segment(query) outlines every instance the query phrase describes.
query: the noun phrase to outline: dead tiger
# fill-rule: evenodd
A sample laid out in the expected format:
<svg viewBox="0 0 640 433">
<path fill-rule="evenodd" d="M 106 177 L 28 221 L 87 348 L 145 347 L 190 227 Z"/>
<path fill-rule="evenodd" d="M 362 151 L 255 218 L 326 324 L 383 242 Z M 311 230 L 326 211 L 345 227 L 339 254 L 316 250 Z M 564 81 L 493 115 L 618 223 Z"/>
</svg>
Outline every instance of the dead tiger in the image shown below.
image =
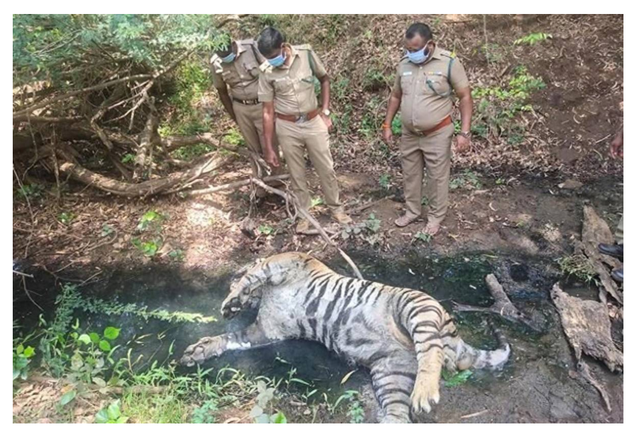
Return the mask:
<svg viewBox="0 0 640 433">
<path fill-rule="evenodd" d="M 423 292 L 342 276 L 308 255 L 299 253 L 286 253 L 273 256 L 255 265 L 231 286 L 230 294 L 222 304 L 222 314 L 227 319 L 246 309 L 259 309 L 255 323 L 240 331 L 202 339 L 185 350 L 181 363 L 191 366 L 229 350 L 243 350 L 287 339 L 302 339 L 316 341 L 350 361 L 370 368 L 374 393 L 382 410 L 381 422 L 411 422 L 411 413 L 429 412 L 439 400 L 439 382 L 442 366 L 451 371 L 473 368 L 499 368 L 507 361 L 510 351 L 509 345 L 500 337 L 502 347 L 493 351 L 478 350 L 465 343 L 459 336 L 452 319 L 438 302 Z"/>
</svg>

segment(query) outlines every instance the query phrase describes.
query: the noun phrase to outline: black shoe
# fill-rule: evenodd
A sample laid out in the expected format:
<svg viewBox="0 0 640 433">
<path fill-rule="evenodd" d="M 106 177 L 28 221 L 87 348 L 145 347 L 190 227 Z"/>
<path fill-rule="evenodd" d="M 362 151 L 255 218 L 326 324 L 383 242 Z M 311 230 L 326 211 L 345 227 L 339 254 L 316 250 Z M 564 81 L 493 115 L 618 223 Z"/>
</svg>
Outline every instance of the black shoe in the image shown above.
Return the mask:
<svg viewBox="0 0 640 433">
<path fill-rule="evenodd" d="M 613 271 L 612 271 L 611 275 L 614 280 L 619 283 L 623 283 L 623 268 L 621 268 Z"/>
<path fill-rule="evenodd" d="M 598 244 L 598 250 L 602 253 L 614 257 L 621 259 L 623 258 L 623 245 L 615 244 Z"/>
</svg>

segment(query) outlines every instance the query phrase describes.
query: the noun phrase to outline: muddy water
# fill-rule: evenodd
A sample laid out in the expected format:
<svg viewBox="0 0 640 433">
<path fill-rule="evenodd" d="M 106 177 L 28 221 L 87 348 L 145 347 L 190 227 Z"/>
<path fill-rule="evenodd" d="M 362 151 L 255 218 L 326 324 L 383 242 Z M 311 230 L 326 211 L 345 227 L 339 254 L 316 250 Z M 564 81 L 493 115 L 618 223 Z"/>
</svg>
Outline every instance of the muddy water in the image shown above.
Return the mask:
<svg viewBox="0 0 640 433">
<path fill-rule="evenodd" d="M 517 257 L 480 253 L 438 258 L 426 258 L 410 252 L 399 260 L 390 262 L 362 252 L 351 252 L 366 278 L 392 285 L 422 290 L 439 300 L 450 312 L 453 302 L 487 307 L 493 302 L 483 280 L 488 273 L 495 273 L 516 305 L 540 323 L 544 332 L 539 332 L 495 318 L 488 319 L 505 333 L 513 349 L 513 355 L 505 369 L 499 373 L 475 372 L 466 383 L 453 387 L 442 386 L 440 406 L 423 421 L 452 422 L 601 422 L 622 421 L 622 378 L 607 373 L 595 366 L 612 391 L 613 414 L 607 414 L 593 389 L 570 378 L 567 370 L 574 364 L 558 320 L 548 299 L 548 290 L 558 278 L 555 266 L 531 257 Z M 83 288 L 83 295 L 148 306 L 149 311 L 156 308 L 210 315 L 220 319 L 214 323 L 186 323 L 172 324 L 158 320 L 145 320 L 133 315 L 115 316 L 76 314 L 83 329 L 96 330 L 115 325 L 122 329 L 118 341 L 122 346 L 114 356 L 125 356 L 130 348 L 132 360 L 140 359 L 135 368 L 145 369 L 155 360 L 166 362 L 178 358 L 186 346 L 202 337 L 238 330 L 248 325 L 255 317 L 250 312 L 228 322 L 220 317 L 219 308 L 228 291 L 231 272 L 211 272 L 205 277 L 191 279 L 183 274 L 167 268 L 151 268 L 137 271 L 114 270 L 101 282 Z M 349 388 L 367 392 L 369 379 L 366 371 L 359 369 L 344 386 L 339 382 L 352 368 L 317 343 L 289 341 L 244 352 L 230 352 L 204 365 L 214 374 L 226 365 L 252 376 L 285 377 L 292 368 L 296 368 L 296 377 L 313 383 L 315 388 L 334 396 Z M 460 333 L 467 342 L 482 348 L 494 348 L 496 343 L 487 323 L 487 314 L 465 313 L 455 317 Z M 38 315 L 29 302 L 14 303 L 14 319 L 27 325 Z M 52 283 L 42 278 L 31 284 L 30 289 L 43 293 Z M 591 289 L 580 286 L 568 289 L 580 297 L 594 297 Z M 50 296 L 38 299 L 50 317 L 54 308 Z M 345 264 L 337 259 L 328 265 L 340 272 L 350 274 Z"/>
</svg>

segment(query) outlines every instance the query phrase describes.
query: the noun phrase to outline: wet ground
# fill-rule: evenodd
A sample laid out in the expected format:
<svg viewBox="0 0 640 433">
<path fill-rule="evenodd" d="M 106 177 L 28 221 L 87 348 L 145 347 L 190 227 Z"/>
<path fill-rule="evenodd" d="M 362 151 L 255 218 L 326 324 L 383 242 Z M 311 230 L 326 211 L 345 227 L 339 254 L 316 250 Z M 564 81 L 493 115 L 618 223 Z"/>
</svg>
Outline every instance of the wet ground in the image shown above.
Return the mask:
<svg viewBox="0 0 640 433">
<path fill-rule="evenodd" d="M 453 387 L 442 386 L 440 403 L 424 422 L 622 422 L 622 376 L 608 373 L 599 365 L 594 363 L 596 375 L 606 382 L 612 399 L 612 413 L 607 413 L 593 387 L 568 376 L 575 363 L 560 327 L 559 319 L 548 299 L 548 292 L 555 281 L 561 278 L 553 261 L 536 257 L 477 252 L 450 257 L 426 258 L 410 250 L 400 260 L 390 262 L 364 251 L 349 252 L 366 278 L 397 286 L 423 290 L 437 299 L 450 311 L 454 302 L 488 307 L 492 302 L 483 278 L 489 273 L 495 273 L 516 306 L 542 325 L 543 332 L 534 332 L 522 325 L 517 325 L 479 313 L 463 313 L 455 316 L 460 333 L 467 342 L 483 348 L 495 347 L 496 342 L 490 330 L 487 319 L 506 334 L 513 350 L 511 359 L 502 373 L 474 372 L 467 382 Z M 211 323 L 169 323 L 159 320 L 144 320 L 134 315 L 114 316 L 76 312 L 83 329 L 94 330 L 117 325 L 121 330 L 115 357 L 126 356 L 129 350 L 131 359 L 140 359 L 135 368 L 143 370 L 155 360 L 165 362 L 178 358 L 185 347 L 202 337 L 241 329 L 254 319 L 250 312 L 230 321 L 222 319 L 218 309 L 226 296 L 232 271 L 221 269 L 191 274 L 166 266 L 149 265 L 148 267 L 125 271 L 121 269 L 105 270 L 102 280 L 79 288 L 84 298 L 99 298 L 161 309 L 214 316 L 218 321 Z M 215 374 L 222 368 L 228 366 L 253 376 L 286 377 L 294 367 L 298 378 L 311 383 L 313 387 L 334 397 L 349 389 L 358 389 L 366 397 L 367 421 L 374 421 L 376 405 L 372 398 L 368 373 L 361 368 L 342 386 L 340 382 L 353 368 L 315 342 L 289 341 L 264 348 L 226 354 L 205 364 Z M 55 283 L 49 274 L 36 273 L 29 287 L 50 320 L 55 311 L 53 291 L 49 290 Z M 21 286 L 14 287 L 14 320 L 28 328 L 35 325 L 39 311 L 24 297 L 20 300 Z M 574 296 L 595 298 L 595 289 L 565 281 L 565 289 Z M 337 259 L 329 263 L 337 271 L 349 274 L 346 264 Z"/>
</svg>

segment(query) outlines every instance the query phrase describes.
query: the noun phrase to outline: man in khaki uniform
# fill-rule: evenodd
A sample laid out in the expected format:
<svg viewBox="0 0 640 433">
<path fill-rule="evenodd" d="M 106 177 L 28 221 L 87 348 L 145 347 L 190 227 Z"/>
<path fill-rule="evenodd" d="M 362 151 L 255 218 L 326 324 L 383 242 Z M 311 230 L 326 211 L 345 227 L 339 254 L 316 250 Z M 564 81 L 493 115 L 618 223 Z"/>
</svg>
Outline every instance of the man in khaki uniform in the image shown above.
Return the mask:
<svg viewBox="0 0 640 433">
<path fill-rule="evenodd" d="M 452 94 L 456 94 L 460 99 L 461 131 L 457 138 L 457 151 L 464 152 L 470 148 L 470 131 L 472 111 L 471 91 L 465 71 L 459 59 L 453 54 L 437 47 L 428 26 L 421 22 L 410 25 L 405 35 L 407 53 L 398 66 L 395 84 L 390 97 L 385 121 L 383 125 L 383 138 L 388 144 L 392 139 L 391 124 L 395 115 L 400 107 L 402 124 L 402 136 L 399 148 L 402 162 L 406 208 L 406 213 L 395 221 L 396 226 L 404 227 L 421 217 L 422 182 L 425 165 L 427 170 L 428 223 L 425 230 L 428 235 L 436 235 L 447 212 L 450 169 L 451 144 L 454 128 L 451 116 L 453 109 Z"/>
<path fill-rule="evenodd" d="M 264 155 L 262 107 L 258 100 L 259 66 L 264 60 L 260 54 L 253 39 L 233 41 L 225 48 L 215 53 L 211 58 L 212 81 L 228 114 L 236 122 L 243 137 L 249 149 L 259 155 Z M 258 176 L 258 168 L 256 163 L 252 158 L 251 165 L 254 176 Z M 266 191 L 259 189 L 258 194 L 263 197 Z M 279 174 L 279 170 L 274 170 L 273 174 Z M 277 141 L 273 145 L 277 150 Z"/>
<path fill-rule="evenodd" d="M 273 146 L 274 128 L 290 172 L 293 191 L 300 205 L 306 209 L 311 208 L 311 199 L 306 181 L 305 148 L 318 174 L 326 202 L 332 213 L 333 218 L 342 224 L 351 224 L 351 218 L 345 214 L 340 202 L 338 184 L 330 151 L 329 130 L 332 126 L 329 116 L 329 78 L 322 62 L 308 44 L 295 46 L 285 43 L 283 36 L 276 29 L 269 27 L 262 32 L 258 40 L 259 51 L 267 59 L 259 79 L 258 97 L 263 104 L 265 154 L 266 161 L 275 167 L 279 166 L 278 155 Z M 321 84 L 322 109 L 319 109 L 314 87 L 314 76 L 318 78 Z M 304 233 L 309 231 L 308 222 L 303 218 L 297 225 L 297 232 Z"/>
</svg>

